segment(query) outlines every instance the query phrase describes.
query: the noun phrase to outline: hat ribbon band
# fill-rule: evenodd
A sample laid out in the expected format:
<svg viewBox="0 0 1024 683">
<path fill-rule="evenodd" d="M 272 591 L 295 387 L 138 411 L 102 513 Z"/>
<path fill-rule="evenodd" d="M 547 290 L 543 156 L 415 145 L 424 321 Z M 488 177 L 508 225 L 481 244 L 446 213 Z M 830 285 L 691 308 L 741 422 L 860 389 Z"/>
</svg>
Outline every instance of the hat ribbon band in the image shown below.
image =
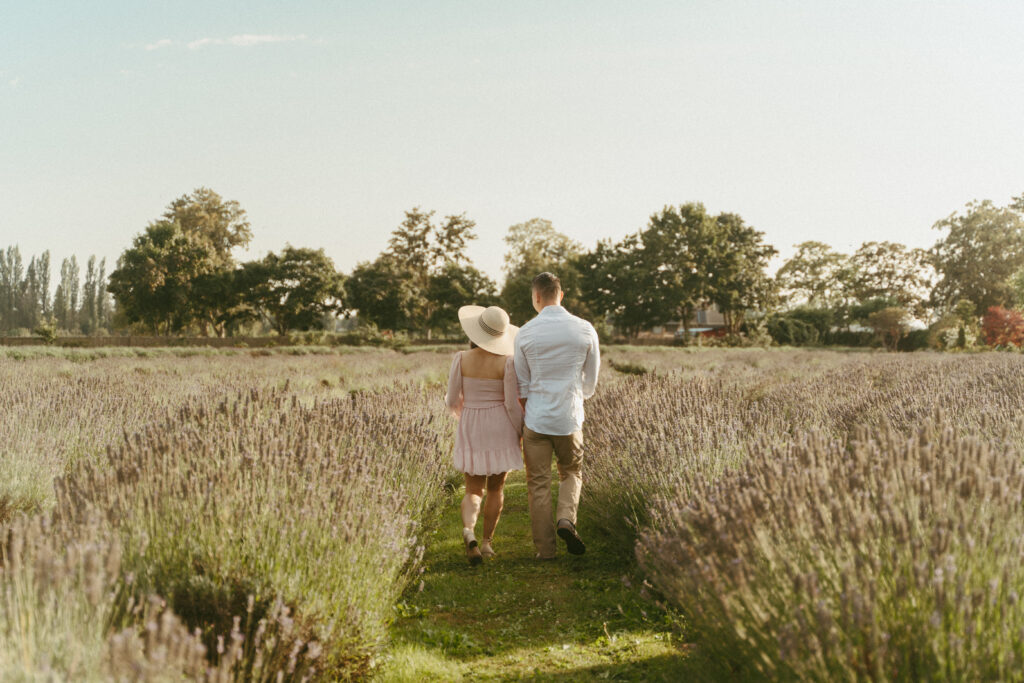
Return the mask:
<svg viewBox="0 0 1024 683">
<path fill-rule="evenodd" d="M 491 336 L 497 337 L 502 335 L 503 333 L 493 328 L 486 324 L 481 316 L 478 320 L 480 328 L 485 332 Z"/>
</svg>

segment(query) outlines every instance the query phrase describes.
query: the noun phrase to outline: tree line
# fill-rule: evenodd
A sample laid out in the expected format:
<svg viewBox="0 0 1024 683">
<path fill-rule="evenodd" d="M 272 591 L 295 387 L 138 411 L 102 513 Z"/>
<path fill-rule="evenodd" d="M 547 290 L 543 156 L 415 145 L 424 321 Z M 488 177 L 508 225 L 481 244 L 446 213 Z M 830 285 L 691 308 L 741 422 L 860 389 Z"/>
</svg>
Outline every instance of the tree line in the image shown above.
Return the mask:
<svg viewBox="0 0 1024 683">
<path fill-rule="evenodd" d="M 75 255 L 64 259 L 57 274 L 52 273 L 50 251 L 31 257 L 26 262 L 17 244 L 0 249 L 0 333 L 14 334 L 20 331 L 50 334 L 59 331 L 69 334 L 102 334 L 112 328 L 113 302 L 107 290 L 106 261 L 92 256 L 88 258 L 83 272 Z M 56 286 L 51 297 L 51 283 L 55 278 Z"/>
<path fill-rule="evenodd" d="M 1024 194 L 1002 207 L 989 200 L 973 202 L 933 224 L 941 236 L 930 249 L 912 249 L 895 242 L 865 242 L 853 254 L 842 254 L 823 242 L 811 241 L 797 245 L 797 252 L 781 266 L 775 277 L 781 308 L 765 317 L 776 341 L 799 343 L 836 339 L 837 334 L 857 327 L 870 329 L 885 345 L 895 348 L 908 333 L 912 320 L 928 327 L 917 330 L 918 346 L 967 347 L 982 336 L 996 338 L 980 329 L 984 318 L 991 310 L 1008 311 L 1024 306 Z"/>
<path fill-rule="evenodd" d="M 55 294 L 50 298 L 50 253 L 23 262 L 16 246 L 0 253 L 0 329 L 33 329 L 45 323 L 63 331 L 89 333 L 124 328 L 158 334 L 196 333 L 219 336 L 332 328 L 354 316 L 362 326 L 426 337 L 456 333 L 458 307 L 468 302 L 502 305 L 518 325 L 531 318 L 530 281 L 537 272 L 550 269 L 562 278 L 566 307 L 594 321 L 601 330 L 632 338 L 653 327 L 679 321 L 686 331 L 696 312 L 712 305 L 725 317 L 724 334 L 733 339 L 770 335 L 777 343 L 827 342 L 838 334 L 869 331 L 895 347 L 912 319 L 957 330 L 957 336 L 979 336 L 981 319 L 991 308 L 1024 306 L 1024 194 L 1002 207 L 990 201 L 974 202 L 934 224 L 942 235 L 931 249 L 913 249 L 895 242 L 867 242 L 850 255 L 821 242 L 803 242 L 773 277 L 768 274 L 769 261 L 779 252 L 736 213 L 711 213 L 699 202 L 668 206 L 652 214 L 645 227 L 618 240 L 602 240 L 589 250 L 539 217 L 508 228 L 501 286 L 472 264 L 466 250 L 476 236 L 476 223 L 464 214 L 440 215 L 417 207 L 407 211 L 380 256 L 341 274 L 323 249 L 288 247 L 257 260 L 238 262 L 233 251 L 250 243 L 253 232 L 244 208 L 205 187 L 178 197 L 133 240 L 107 278 L 104 262 L 89 258 L 83 284 L 75 258 L 64 260 Z"/>
</svg>

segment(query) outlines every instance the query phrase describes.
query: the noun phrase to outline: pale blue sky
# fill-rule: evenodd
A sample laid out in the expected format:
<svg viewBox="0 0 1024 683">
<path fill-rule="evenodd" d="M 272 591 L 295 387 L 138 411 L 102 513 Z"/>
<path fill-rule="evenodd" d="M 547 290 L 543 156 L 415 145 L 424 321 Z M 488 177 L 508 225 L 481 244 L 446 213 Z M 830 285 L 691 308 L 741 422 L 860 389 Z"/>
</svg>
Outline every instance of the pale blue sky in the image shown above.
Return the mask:
<svg viewBox="0 0 1024 683">
<path fill-rule="evenodd" d="M 699 199 L 713 211 L 737 211 L 787 255 L 796 242 L 815 238 L 850 250 L 862 241 L 890 239 L 925 247 L 937 238 L 931 224 L 976 197 L 1005 202 L 1024 189 L 1024 1 L 654 2 L 358 2 L 341 0 L 194 2 L 0 0 L 0 244 L 19 243 L 26 254 L 50 248 L 56 257 L 95 252 L 112 260 L 171 199 L 206 184 L 248 210 L 256 236 L 248 257 L 285 245 L 323 246 L 343 271 L 378 254 L 405 209 L 417 205 L 443 213 L 467 211 L 482 237 L 470 249 L 475 261 L 494 277 L 500 274 L 503 235 L 510 224 L 540 215 L 585 244 L 635 231 L 662 205 Z"/>
</svg>

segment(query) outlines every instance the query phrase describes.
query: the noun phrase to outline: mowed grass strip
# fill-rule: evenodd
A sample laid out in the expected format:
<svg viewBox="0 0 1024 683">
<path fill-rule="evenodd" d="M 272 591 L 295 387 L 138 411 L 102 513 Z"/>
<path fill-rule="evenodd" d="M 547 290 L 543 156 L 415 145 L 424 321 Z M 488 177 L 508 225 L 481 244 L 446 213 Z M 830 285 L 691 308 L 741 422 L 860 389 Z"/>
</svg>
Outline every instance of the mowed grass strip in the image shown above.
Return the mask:
<svg viewBox="0 0 1024 683">
<path fill-rule="evenodd" d="M 550 563 L 536 560 L 530 533 L 525 477 L 521 472 L 510 475 L 506 488 L 505 507 L 493 545 L 499 556 L 479 567 L 470 567 L 463 552 L 459 506 L 462 492 L 455 493 L 438 528 L 429 536 L 421 583 L 415 582 L 397 606 L 391 631 L 392 647 L 381 677 L 384 681 L 457 680 L 473 679 L 496 680 L 677 680 L 696 664 L 687 655 L 688 648 L 671 619 L 649 597 L 633 566 L 608 549 L 605 542 L 581 529 L 589 548 L 583 557 L 569 556 L 561 547 L 559 559 Z"/>
</svg>

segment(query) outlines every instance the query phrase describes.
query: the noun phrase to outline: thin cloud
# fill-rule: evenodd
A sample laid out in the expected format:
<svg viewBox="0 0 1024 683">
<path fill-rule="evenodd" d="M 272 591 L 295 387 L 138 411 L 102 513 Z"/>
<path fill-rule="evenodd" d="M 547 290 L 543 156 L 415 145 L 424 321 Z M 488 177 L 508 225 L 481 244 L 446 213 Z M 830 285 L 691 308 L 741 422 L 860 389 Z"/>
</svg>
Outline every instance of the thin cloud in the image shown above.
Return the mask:
<svg viewBox="0 0 1024 683">
<path fill-rule="evenodd" d="M 17 88 L 19 85 L 21 81 L 20 77 L 16 77 L 8 81 L 8 85 L 12 88 Z"/>
<path fill-rule="evenodd" d="M 291 35 L 257 34 L 242 34 L 224 38 L 202 38 L 188 43 L 188 48 L 194 50 L 210 45 L 228 45 L 236 47 L 248 47 L 262 44 L 273 43 L 305 41 L 308 37 L 304 34 Z"/>
<path fill-rule="evenodd" d="M 170 39 L 165 38 L 149 44 L 145 45 L 145 50 L 150 51 L 159 49 L 173 45 L 175 43 Z"/>
</svg>

